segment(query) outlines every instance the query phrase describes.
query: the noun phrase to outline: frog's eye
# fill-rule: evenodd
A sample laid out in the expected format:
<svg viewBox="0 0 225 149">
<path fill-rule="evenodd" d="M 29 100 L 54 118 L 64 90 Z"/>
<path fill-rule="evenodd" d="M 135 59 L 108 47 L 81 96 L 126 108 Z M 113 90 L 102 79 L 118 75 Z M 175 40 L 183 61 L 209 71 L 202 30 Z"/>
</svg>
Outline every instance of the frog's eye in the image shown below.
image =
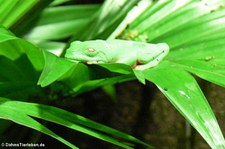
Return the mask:
<svg viewBox="0 0 225 149">
<path fill-rule="evenodd" d="M 88 48 L 87 51 L 88 52 L 94 52 L 96 51 L 92 48 Z"/>
<path fill-rule="evenodd" d="M 87 48 L 89 49 L 85 50 L 86 55 L 92 57 L 97 55 L 98 54 L 98 50 L 97 52 L 96 50 L 92 48 Z"/>
</svg>

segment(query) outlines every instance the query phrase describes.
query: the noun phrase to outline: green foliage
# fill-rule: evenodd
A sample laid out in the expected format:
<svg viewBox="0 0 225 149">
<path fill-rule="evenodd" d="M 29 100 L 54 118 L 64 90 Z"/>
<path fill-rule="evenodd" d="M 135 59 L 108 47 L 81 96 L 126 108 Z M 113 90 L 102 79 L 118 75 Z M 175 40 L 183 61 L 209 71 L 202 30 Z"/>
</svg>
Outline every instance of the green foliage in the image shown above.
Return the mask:
<svg viewBox="0 0 225 149">
<path fill-rule="evenodd" d="M 139 3 L 147 3 L 149 7 L 136 6 L 138 0 L 107 0 L 101 5 L 58 5 L 68 1 L 55 0 L 50 6 L 48 1 L 40 3 L 36 1 L 0 1 L 0 24 L 5 27 L 0 27 L 0 65 L 1 69 L 0 74 L 0 117 L 39 131 L 53 137 L 71 148 L 76 148 L 74 145 L 62 138 L 34 119 L 34 117 L 59 124 L 72 129 L 125 148 L 134 148 L 133 143 L 147 144 L 129 135 L 64 110 L 47 105 L 35 103 L 29 100 L 39 94 L 38 99 L 47 97 L 45 91 L 47 87 L 58 88 L 58 82 L 62 83 L 63 91 L 62 96 L 72 97 L 103 86 L 109 89 L 113 98 L 114 91 L 111 85 L 117 83 L 138 79 L 142 83 L 149 81 L 153 82 L 183 116 L 201 135 L 212 148 L 224 148 L 225 141 L 216 119 L 205 97 L 191 73 L 211 82 L 225 87 L 225 40 L 223 32 L 225 28 L 225 0 L 210 1 L 186 0 L 182 2 L 178 0 L 154 1 L 143 0 Z M 135 40 L 154 43 L 165 42 L 169 44 L 171 51 L 164 61 L 155 67 L 148 70 L 140 71 L 134 70 L 125 64 L 112 64 L 88 65 L 78 62 L 69 61 L 62 56 L 72 40 L 108 39 L 116 38 Z M 34 18 L 38 15 L 37 24 L 32 24 L 31 29 L 27 33 L 27 25 Z M 29 13 L 36 9 L 41 11 L 35 11 L 34 17 Z M 67 13 L 66 17 L 58 17 L 63 13 Z M 138 16 L 130 15 L 139 12 Z M 57 88 L 52 93 L 57 94 Z M 15 36 L 24 35 L 20 38 Z"/>
<path fill-rule="evenodd" d="M 115 144 L 124 148 L 131 148 L 130 146 L 120 142 L 120 141 L 109 136 L 104 134 L 105 133 L 116 136 L 122 139 L 129 141 L 138 142 L 136 143 L 146 144 L 139 140 L 133 137 L 121 132 L 116 130 L 100 124 L 92 121 L 81 116 L 68 112 L 64 110 L 53 107 L 48 106 L 39 104 L 29 103 L 16 101 L 12 101 L 5 98 L 1 98 L 0 108 L 1 112 L 0 116 L 3 118 L 9 119 L 19 124 L 35 129 L 51 136 L 67 145 L 72 148 L 76 148 L 75 146 L 60 137 L 33 119 L 32 117 L 36 117 L 39 118 L 59 124 L 74 130 L 82 132 L 92 136 L 109 142 Z"/>
</svg>

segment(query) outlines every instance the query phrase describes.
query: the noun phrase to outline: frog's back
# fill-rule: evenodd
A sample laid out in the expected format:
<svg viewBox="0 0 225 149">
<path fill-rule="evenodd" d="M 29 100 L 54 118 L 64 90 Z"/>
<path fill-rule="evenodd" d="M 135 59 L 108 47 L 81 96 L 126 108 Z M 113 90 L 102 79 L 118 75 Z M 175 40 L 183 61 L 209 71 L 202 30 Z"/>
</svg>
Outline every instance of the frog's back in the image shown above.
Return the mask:
<svg viewBox="0 0 225 149">
<path fill-rule="evenodd" d="M 118 45 L 116 46 L 120 49 L 125 49 L 123 50 L 127 49 L 129 51 L 134 50 L 132 49 L 136 50 L 151 49 L 156 47 L 156 44 L 152 44 L 144 42 L 142 42 L 127 40 L 116 39 L 112 40 L 109 40 L 106 42 L 112 45 Z"/>
</svg>

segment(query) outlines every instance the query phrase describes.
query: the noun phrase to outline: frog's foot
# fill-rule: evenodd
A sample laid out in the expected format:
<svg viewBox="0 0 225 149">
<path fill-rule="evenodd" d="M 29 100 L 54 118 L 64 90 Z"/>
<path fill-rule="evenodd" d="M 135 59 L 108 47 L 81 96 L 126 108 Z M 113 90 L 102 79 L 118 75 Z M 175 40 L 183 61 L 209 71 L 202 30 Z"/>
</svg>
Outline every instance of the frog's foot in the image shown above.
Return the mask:
<svg viewBox="0 0 225 149">
<path fill-rule="evenodd" d="M 130 67 L 133 69 L 135 69 L 139 64 L 137 61 Z"/>
<path fill-rule="evenodd" d="M 131 67 L 134 69 L 136 69 L 141 66 L 145 64 L 141 61 L 139 60 L 138 60 L 136 61 L 135 62 Z"/>
<path fill-rule="evenodd" d="M 143 70 L 148 69 L 154 67 L 159 64 L 160 60 L 159 59 L 155 59 L 155 60 L 149 63 L 145 64 L 138 62 L 137 61 L 137 65 L 133 68 L 139 70 Z"/>
</svg>

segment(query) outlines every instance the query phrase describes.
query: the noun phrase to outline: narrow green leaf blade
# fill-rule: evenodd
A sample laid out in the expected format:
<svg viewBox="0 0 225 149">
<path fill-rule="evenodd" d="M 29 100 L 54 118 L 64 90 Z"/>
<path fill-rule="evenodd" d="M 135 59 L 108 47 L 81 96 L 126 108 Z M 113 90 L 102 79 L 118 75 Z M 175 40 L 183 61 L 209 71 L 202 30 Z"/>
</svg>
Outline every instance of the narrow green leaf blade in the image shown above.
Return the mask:
<svg viewBox="0 0 225 149">
<path fill-rule="evenodd" d="M 4 98 L 2 98 L 2 104 L 0 104 L 0 107 L 7 108 L 8 108 L 14 111 L 18 111 L 34 117 L 40 118 L 49 121 L 59 124 L 74 130 L 82 132 L 102 140 L 104 140 L 127 149 L 131 149 L 134 148 L 122 142 L 117 140 L 110 136 L 104 134 L 99 132 L 102 132 L 115 136 L 119 137 L 127 141 L 135 142 L 149 146 L 143 142 L 131 136 L 111 128 L 95 122 L 78 115 L 69 112 L 58 108 L 52 107 L 45 105 L 30 103 L 15 101 L 11 101 Z M 41 111 L 41 115 L 40 113 L 39 111 Z"/>
<path fill-rule="evenodd" d="M 11 106 L 13 105 L 9 105 L 5 104 L 9 101 L 4 98 L 0 98 L 0 118 L 1 118 L 13 121 L 14 122 L 39 131 L 52 137 L 63 143 L 68 146 L 72 148 L 79 149 L 72 144 L 62 138 L 47 128 L 43 125 L 27 115 L 27 114 L 20 110 L 14 107 Z"/>
<path fill-rule="evenodd" d="M 162 92 L 170 101 L 175 107 L 191 124 L 202 136 L 212 148 L 225 148 L 225 143 L 224 138 L 215 117 L 207 101 L 197 83 L 193 77 L 189 74 L 181 69 L 174 67 L 174 64 L 168 62 L 164 62 L 164 63 L 155 68 L 144 71 L 146 79 L 156 84 Z"/>
<path fill-rule="evenodd" d="M 87 40 L 99 38 L 104 39 L 108 38 L 111 33 L 115 30 L 124 18 L 129 10 L 137 4 L 138 0 L 131 0 L 133 1 L 127 0 L 106 0 L 101 7 L 93 16 L 87 26 L 77 33 L 75 33 L 71 40 L 73 41 L 78 39 L 81 40 Z"/>
<path fill-rule="evenodd" d="M 73 5 L 69 6 L 65 6 L 51 7 L 44 10 L 38 21 L 36 26 L 29 32 L 25 35 L 25 38 L 29 39 L 42 40 L 49 40 L 64 39 L 76 33 L 80 30 L 85 26 L 86 26 L 93 14 L 99 9 L 99 5 Z M 58 17 L 62 14 L 67 14 L 62 17 Z"/>
<path fill-rule="evenodd" d="M 220 38 L 222 39 L 213 40 L 209 40 L 204 42 L 195 43 L 195 44 L 184 47 L 183 48 L 175 49 L 171 52 L 168 58 L 168 60 L 172 61 L 178 65 L 178 67 L 182 67 L 186 70 L 204 79 L 222 86 L 225 87 L 225 42 L 224 38 Z"/>
<path fill-rule="evenodd" d="M 189 71 L 194 74 L 204 79 L 214 83 L 222 86 L 225 87 L 225 59 L 220 59 L 216 58 L 218 59 L 212 60 L 209 62 L 202 60 L 197 60 L 179 61 L 178 64 L 180 64 L 185 70 Z"/>
<path fill-rule="evenodd" d="M 121 76 L 110 77 L 101 79 L 89 80 L 77 85 L 74 85 L 70 86 L 74 88 L 72 88 L 73 92 L 74 95 L 78 95 L 85 92 L 90 91 L 99 87 L 101 87 L 105 85 L 109 85 L 123 82 L 133 80 L 135 79 L 134 75 L 119 75 Z"/>
</svg>

